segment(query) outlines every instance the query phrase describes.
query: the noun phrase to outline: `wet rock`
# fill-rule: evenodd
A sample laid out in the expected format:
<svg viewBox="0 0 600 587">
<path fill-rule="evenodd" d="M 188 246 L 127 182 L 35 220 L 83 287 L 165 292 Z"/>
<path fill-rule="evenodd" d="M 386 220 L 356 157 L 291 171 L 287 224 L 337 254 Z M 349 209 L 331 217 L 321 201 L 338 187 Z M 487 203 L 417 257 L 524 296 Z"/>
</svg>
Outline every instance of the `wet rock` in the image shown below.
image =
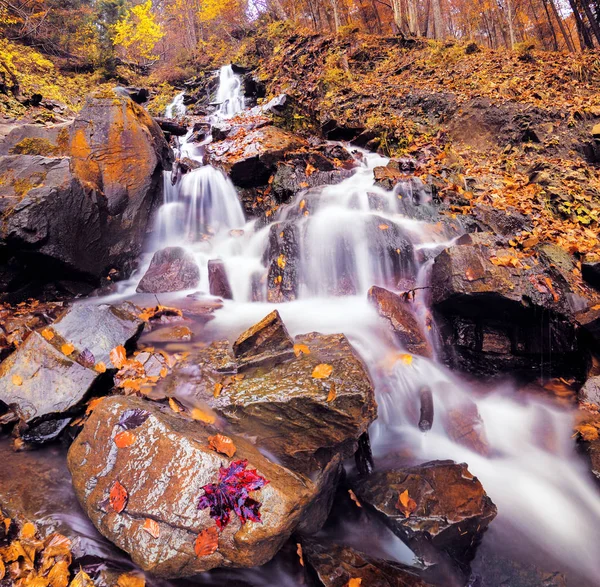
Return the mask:
<svg viewBox="0 0 600 587">
<path fill-rule="evenodd" d="M 149 96 L 149 92 L 146 88 L 126 87 L 118 86 L 114 88 L 115 93 L 129 98 L 137 104 L 142 104 L 148 101 Z"/>
<path fill-rule="evenodd" d="M 223 261 L 218 259 L 208 261 L 209 291 L 211 295 L 217 296 L 226 299 L 233 299 L 231 288 Z"/>
<path fill-rule="evenodd" d="M 600 290 L 600 256 L 588 254 L 582 259 L 581 271 L 583 279 L 593 287 Z"/>
<path fill-rule="evenodd" d="M 372 587 L 427 587 L 429 584 L 422 580 L 414 569 L 405 565 L 395 562 L 377 559 L 348 547 L 331 542 L 319 541 L 312 539 L 303 539 L 301 543 L 303 559 L 309 578 L 313 580 L 314 584 L 324 587 L 346 587 L 353 578 L 361 581 L 361 585 Z"/>
<path fill-rule="evenodd" d="M 428 357 L 432 357 L 432 351 L 411 308 L 411 303 L 403 301 L 401 297 L 381 287 L 373 286 L 368 293 L 368 299 L 376 308 L 380 316 L 385 319 L 391 330 L 395 335 L 400 343 L 411 353 Z"/>
<path fill-rule="evenodd" d="M 242 87 L 247 106 L 254 105 L 258 99 L 266 97 L 266 88 L 264 83 L 255 75 L 249 72 L 243 75 L 242 80 Z"/>
<path fill-rule="evenodd" d="M 137 292 L 146 293 L 163 293 L 190 289 L 198 286 L 200 279 L 200 271 L 192 255 L 181 247 L 168 247 L 155 253 L 152 259 L 148 270 L 137 286 Z"/>
<path fill-rule="evenodd" d="M 142 331 L 143 323 L 137 316 L 135 307 L 127 302 L 119 306 L 97 305 L 75 305 L 52 325 L 42 330 L 33 332 L 17 350 L 0 365 L 0 400 L 15 408 L 20 418 L 28 423 L 41 418 L 45 420 L 54 419 L 76 407 L 87 395 L 99 374 L 94 368 L 100 362 L 110 369 L 112 364 L 108 353 L 118 345 L 130 345 Z M 49 430 L 37 432 L 42 435 L 50 434 Z"/>
<path fill-rule="evenodd" d="M 240 366 L 257 365 L 289 358 L 294 355 L 293 342 L 286 329 L 277 310 L 273 310 L 270 314 L 241 334 L 233 344 L 233 353 Z"/>
<path fill-rule="evenodd" d="M 496 234 L 508 237 L 512 237 L 522 231 L 526 231 L 531 229 L 531 223 L 529 218 L 512 208 L 508 208 L 505 210 L 496 209 L 489 206 L 479 204 L 473 207 L 473 215 L 477 220 L 484 231 L 490 231 Z"/>
<path fill-rule="evenodd" d="M 273 126 L 267 126 L 247 132 L 238 131 L 230 133 L 225 141 L 213 143 L 207 147 L 207 163 L 221 168 L 229 175 L 235 185 L 244 188 L 265 185 L 278 162 L 284 158 L 285 153 L 300 148 L 304 143 L 303 139 Z"/>
<path fill-rule="evenodd" d="M 299 256 L 299 230 L 298 224 L 291 222 L 273 224 L 270 229 L 269 236 L 267 291 L 267 301 L 274 303 L 278 303 L 286 301 L 291 301 L 297 298 L 299 284 L 298 265 L 300 261 Z"/>
<path fill-rule="evenodd" d="M 261 522 L 247 521 L 244 525 L 232 511 L 230 523 L 218 534 L 218 549 L 212 554 L 197 556 L 193 548 L 198 533 L 215 526 L 208 509 L 197 509 L 203 486 L 219 481 L 219 467 L 228 467 L 233 460 L 210 449 L 208 438 L 219 431 L 206 423 L 188 420 L 166 407 L 130 397 L 112 397 L 105 399 L 97 406 L 69 451 L 68 462 L 76 495 L 90 518 L 101 533 L 130 555 L 135 563 L 156 576 L 173 578 L 193 575 L 217 567 L 250 567 L 263 564 L 272 558 L 298 525 L 316 493 L 316 486 L 309 479 L 294 474 L 264 457 L 246 439 L 232 436 L 236 449 L 235 460 L 248 460 L 248 469 L 255 469 L 270 482 L 250 496 L 260 502 Z M 150 416 L 134 430 L 135 442 L 125 449 L 117 449 L 112 439 L 122 429 L 118 424 L 126 410 L 146 410 Z M 116 480 L 127 490 L 128 500 L 122 512 L 117 514 L 106 502 Z M 159 525 L 160 539 L 154 538 L 142 528 L 148 517 Z"/>
<path fill-rule="evenodd" d="M 296 337 L 295 344 L 300 345 L 298 357 L 293 356 L 270 365 L 268 369 L 262 367 L 246 369 L 236 377 L 237 360 L 226 341 L 217 342 L 180 363 L 169 377 L 162 382 L 165 394 L 182 398 L 195 404 L 207 405 L 226 421 L 234 432 L 256 438 L 257 445 L 286 465 L 302 472 L 319 471 L 337 455 L 347 458 L 353 455 L 358 445 L 358 440 L 375 418 L 376 410 L 373 388 L 365 367 L 347 340 L 343 335 L 324 335 L 313 333 Z M 331 367 L 331 374 L 323 378 L 313 377 L 314 369 L 321 364 Z M 276 338 L 284 346 L 285 333 L 280 330 Z"/>
<path fill-rule="evenodd" d="M 328 140 L 337 141 L 352 141 L 362 133 L 365 129 L 361 127 L 357 127 L 339 124 L 336 120 L 331 119 L 322 124 L 321 129 L 322 133 Z"/>
<path fill-rule="evenodd" d="M 232 129 L 231 125 L 224 121 L 220 121 L 213 124 L 211 129 L 211 133 L 214 141 L 221 141 L 227 138 L 227 136 L 231 133 Z"/>
<path fill-rule="evenodd" d="M 181 124 L 171 119 L 164 118 L 160 117 L 154 117 L 154 120 L 163 131 L 164 132 L 174 136 L 185 136 L 189 130 L 185 124 Z"/>
<path fill-rule="evenodd" d="M 549 374 L 581 376 L 586 357 L 579 347 L 576 323 L 572 316 L 577 301 L 572 289 L 556 264 L 541 250 L 537 264 L 518 259 L 512 249 L 506 249 L 496 244 L 493 238 L 482 235 L 476 239 L 471 236 L 459 240 L 457 245 L 444 250 L 436 257 L 431 273 L 433 307 L 444 345 L 446 363 L 452 367 L 472 373 L 489 375 L 508 373 L 528 379 L 538 374 L 541 367 Z"/>
<path fill-rule="evenodd" d="M 486 494 L 480 482 L 468 472 L 466 464 L 457 464 L 451 461 L 434 461 L 414 467 L 377 472 L 365 479 L 357 480 L 354 491 L 363 504 L 367 504 L 379 514 L 394 533 L 407 543 L 409 547 L 427 563 L 432 564 L 452 561 L 465 571 L 487 527 L 496 515 L 496 507 Z M 404 491 L 415 503 L 407 516 L 402 510 L 403 506 L 398 500 Z"/>
<path fill-rule="evenodd" d="M 274 97 L 266 104 L 261 107 L 262 111 L 279 115 L 283 114 L 288 108 L 290 104 L 290 97 L 286 94 L 281 94 Z"/>
<path fill-rule="evenodd" d="M 600 376 L 593 376 L 588 379 L 585 383 L 580 390 L 578 395 L 579 401 L 596 405 L 600 408 Z"/>
<path fill-rule="evenodd" d="M 373 171 L 375 181 L 375 185 L 391 191 L 400 180 L 406 177 L 406 172 L 402 167 L 393 165 L 391 160 L 386 166 L 375 167 Z"/>
<path fill-rule="evenodd" d="M 0 155 L 35 155 L 47 157 L 67 155 L 69 131 L 72 121 L 58 124 L 12 124 L 0 141 Z"/>
</svg>

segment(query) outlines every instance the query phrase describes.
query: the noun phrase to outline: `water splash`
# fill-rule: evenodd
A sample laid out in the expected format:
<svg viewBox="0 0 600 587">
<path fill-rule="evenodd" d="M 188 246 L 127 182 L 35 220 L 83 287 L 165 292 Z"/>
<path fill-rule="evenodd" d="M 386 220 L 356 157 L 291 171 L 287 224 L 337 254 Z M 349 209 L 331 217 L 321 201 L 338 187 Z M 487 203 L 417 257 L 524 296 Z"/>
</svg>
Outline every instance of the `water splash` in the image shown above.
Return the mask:
<svg viewBox="0 0 600 587">
<path fill-rule="evenodd" d="M 184 116 L 186 112 L 186 107 L 184 101 L 185 92 L 180 92 L 182 93 L 177 94 L 171 103 L 167 105 L 165 112 L 165 118 L 172 118 L 180 116 Z"/>
<path fill-rule="evenodd" d="M 239 77 L 235 74 L 231 65 L 225 65 L 220 69 L 219 78 L 219 85 L 216 98 L 216 101 L 219 106 L 219 113 L 222 118 L 230 118 L 241 112 L 244 108 L 244 97 L 242 93 L 241 81 Z"/>
</svg>

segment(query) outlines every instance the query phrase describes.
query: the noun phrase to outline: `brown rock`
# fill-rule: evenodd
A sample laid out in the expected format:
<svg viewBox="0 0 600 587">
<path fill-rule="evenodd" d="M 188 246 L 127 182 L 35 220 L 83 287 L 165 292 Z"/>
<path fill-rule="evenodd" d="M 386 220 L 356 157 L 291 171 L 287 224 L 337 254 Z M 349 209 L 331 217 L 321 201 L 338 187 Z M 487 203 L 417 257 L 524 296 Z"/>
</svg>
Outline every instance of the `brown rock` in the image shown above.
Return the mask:
<svg viewBox="0 0 600 587">
<path fill-rule="evenodd" d="M 485 530 L 496 514 L 496 507 L 486 494 L 480 482 L 468 472 L 466 464 L 456 464 L 451 461 L 434 461 L 415 467 L 378 472 L 357 482 L 354 489 L 360 501 L 375 509 L 395 534 L 404 540 L 413 551 L 430 563 L 439 563 L 449 558 L 464 569 L 472 558 Z M 400 495 L 406 491 L 416 505 L 407 516 L 398 506 Z"/>
<path fill-rule="evenodd" d="M 360 586 L 371 587 L 426 587 L 430 584 L 422 580 L 414 569 L 405 565 L 395 562 L 376 559 L 351 548 L 330 542 L 317 541 L 312 539 L 302 539 L 302 551 L 305 567 L 311 570 L 318 579 L 318 585 L 325 587 L 348 587 L 350 579 L 360 579 Z"/>
<path fill-rule="evenodd" d="M 164 406 L 131 397 L 111 397 L 105 399 L 97 406 L 69 451 L 68 462 L 76 494 L 85 511 L 101 533 L 130 555 L 135 563 L 157 576 L 174 578 L 193 575 L 219 566 L 250 567 L 266 563 L 279 549 L 298 525 L 317 490 L 311 481 L 267 460 L 245 439 L 230 435 L 237 449 L 235 460 L 248 459 L 248 468 L 255 469 L 270 482 L 261 489 L 250 494 L 261 503 L 260 512 L 263 523 L 248 521 L 243 525 L 233 511 L 230 523 L 218 534 L 218 549 L 212 554 L 199 557 L 193 552 L 197 534 L 216 525 L 207 509 L 197 509 L 198 501 L 205 485 L 218 482 L 219 467 L 230 465 L 231 459 L 210 449 L 208 438 L 219 431 L 208 424 L 186 419 Z M 130 447 L 116 449 L 114 437 L 122 428 L 117 424 L 125 411 L 134 409 L 146 410 L 150 417 L 133 431 L 136 440 Z M 127 490 L 128 499 L 123 511 L 117 514 L 106 502 L 116 480 Z M 157 521 L 161 538 L 155 539 L 143 529 L 146 518 Z"/>
<path fill-rule="evenodd" d="M 155 253 L 147 271 L 139 283 L 136 291 L 142 293 L 161 293 L 177 291 L 194 288 L 200 283 L 200 272 L 193 256 L 181 247 L 168 247 Z"/>
<path fill-rule="evenodd" d="M 411 309 L 411 304 L 403 301 L 401 297 L 396 294 L 381 287 L 373 286 L 368 293 L 368 299 L 376 308 L 380 316 L 385 319 L 392 331 L 400 342 L 410 353 L 420 355 L 430 358 L 432 355 L 432 351 L 422 331 L 420 326 Z"/>
<path fill-rule="evenodd" d="M 209 260 L 208 265 L 209 291 L 211 295 L 217 296 L 226 299 L 233 299 L 233 296 L 223 261 L 219 259 Z"/>
</svg>

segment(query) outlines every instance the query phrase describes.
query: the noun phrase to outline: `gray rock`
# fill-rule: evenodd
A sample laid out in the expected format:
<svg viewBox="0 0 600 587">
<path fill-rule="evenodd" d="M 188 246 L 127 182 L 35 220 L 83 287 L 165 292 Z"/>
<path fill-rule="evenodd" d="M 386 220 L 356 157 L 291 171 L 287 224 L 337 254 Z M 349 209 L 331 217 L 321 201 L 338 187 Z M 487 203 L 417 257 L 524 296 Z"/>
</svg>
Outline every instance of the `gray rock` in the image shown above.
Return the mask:
<svg viewBox="0 0 600 587">
<path fill-rule="evenodd" d="M 200 271 L 192 255 L 181 247 L 168 247 L 154 253 L 150 266 L 138 285 L 137 291 L 145 293 L 160 293 L 178 291 L 197 287 L 200 280 Z"/>
</svg>

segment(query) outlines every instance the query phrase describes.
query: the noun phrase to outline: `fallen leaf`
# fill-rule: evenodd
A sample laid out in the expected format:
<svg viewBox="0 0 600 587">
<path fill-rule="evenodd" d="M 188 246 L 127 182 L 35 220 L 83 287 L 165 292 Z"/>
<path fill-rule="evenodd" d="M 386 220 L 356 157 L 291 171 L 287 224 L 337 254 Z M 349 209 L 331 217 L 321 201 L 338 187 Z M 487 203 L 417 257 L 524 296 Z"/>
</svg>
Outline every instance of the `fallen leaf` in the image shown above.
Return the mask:
<svg viewBox="0 0 600 587">
<path fill-rule="evenodd" d="M 97 397 L 99 398 L 94 398 L 89 401 L 86 408 L 86 415 L 91 413 L 103 399 L 102 397 Z"/>
<path fill-rule="evenodd" d="M 91 579 L 81 568 L 69 585 L 69 587 L 94 587 L 93 581 Z"/>
<path fill-rule="evenodd" d="M 389 225 L 385 224 L 379 224 L 378 227 L 381 230 L 385 230 L 389 229 Z"/>
<path fill-rule="evenodd" d="M 11 380 L 14 386 L 20 386 L 23 384 L 23 380 L 21 376 L 16 374 L 12 376 Z"/>
<path fill-rule="evenodd" d="M 360 502 L 351 488 L 348 491 L 350 497 L 355 504 L 360 508 L 362 508 L 362 506 Z"/>
<path fill-rule="evenodd" d="M 105 364 L 102 362 L 100 362 L 96 364 L 94 368 L 98 373 L 105 373 L 107 369 L 106 368 Z"/>
<path fill-rule="evenodd" d="M 129 430 L 125 430 L 117 434 L 114 438 L 114 442 L 117 448 L 125 448 L 130 446 L 134 444 L 136 437 L 134 433 Z"/>
<path fill-rule="evenodd" d="M 214 526 L 206 529 L 199 533 L 195 541 L 194 548 L 197 557 L 204 557 L 213 554 L 218 548 L 218 530 L 216 526 Z"/>
<path fill-rule="evenodd" d="M 181 407 L 177 401 L 173 398 L 169 398 L 169 405 L 171 408 L 175 413 L 179 413 L 182 411 Z"/>
<path fill-rule="evenodd" d="M 126 352 L 124 347 L 120 345 L 110 351 L 109 358 L 115 368 L 120 369 L 123 367 L 126 361 Z"/>
<path fill-rule="evenodd" d="M 46 328 L 41 331 L 41 333 L 42 337 L 48 341 L 51 341 L 55 336 L 55 335 L 51 329 Z"/>
<path fill-rule="evenodd" d="M 590 442 L 598 439 L 600 435 L 599 434 L 598 430 L 595 426 L 588 424 L 583 424 L 575 427 L 575 431 L 579 433 L 583 440 Z"/>
<path fill-rule="evenodd" d="M 69 569 L 69 564 L 66 560 L 62 560 L 53 565 L 49 572 L 47 576 L 48 582 L 49 587 L 67 587 L 69 583 L 70 572 Z"/>
<path fill-rule="evenodd" d="M 304 563 L 302 547 L 300 543 L 297 543 L 297 554 L 299 558 L 300 565 L 303 567 L 305 566 Z"/>
<path fill-rule="evenodd" d="M 307 162 L 305 170 L 305 174 L 308 176 L 311 176 L 315 171 L 316 173 L 316 168 L 308 162 Z"/>
<path fill-rule="evenodd" d="M 304 344 L 294 344 L 293 348 L 295 356 L 298 357 L 302 354 L 310 355 L 310 350 L 308 346 Z"/>
<path fill-rule="evenodd" d="M 138 572 L 132 572 L 120 575 L 117 581 L 116 587 L 145 587 L 146 582 L 144 577 Z"/>
<path fill-rule="evenodd" d="M 30 540 L 34 538 L 36 533 L 36 529 L 34 524 L 30 522 L 26 522 L 23 526 L 20 531 L 19 535 L 20 539 L 25 540 Z"/>
<path fill-rule="evenodd" d="M 399 357 L 402 362 L 407 365 L 411 365 L 413 361 L 413 356 L 409 354 L 401 354 Z"/>
<path fill-rule="evenodd" d="M 4 579 L 5 573 L 6 571 L 4 563 L 3 562 L 1 557 L 0 559 L 0 581 Z"/>
<path fill-rule="evenodd" d="M 403 513 L 407 519 L 417 508 L 417 503 L 411 498 L 410 498 L 408 490 L 404 490 L 399 496 L 398 503 L 396 504 L 396 508 Z"/>
<path fill-rule="evenodd" d="M 223 384 L 222 384 L 218 382 L 216 384 L 215 382 L 213 396 L 216 398 L 218 398 L 223 388 Z"/>
<path fill-rule="evenodd" d="M 362 583 L 362 579 L 360 578 L 351 578 L 348 582 L 346 587 L 360 587 Z"/>
<path fill-rule="evenodd" d="M 231 438 L 221 434 L 217 434 L 208 438 L 209 443 L 209 447 L 219 453 L 226 454 L 229 458 L 233 457 L 237 449 Z"/>
<path fill-rule="evenodd" d="M 336 399 L 337 395 L 335 384 L 332 381 L 328 395 L 326 400 L 328 403 L 333 401 Z"/>
<path fill-rule="evenodd" d="M 159 374 L 161 378 L 163 378 L 167 376 L 168 372 L 168 368 L 165 366 L 163 367 L 162 367 Z"/>
<path fill-rule="evenodd" d="M 331 365 L 323 363 L 316 365 L 312 373 L 312 377 L 316 379 L 323 379 L 327 378 L 331 375 L 333 368 Z"/>
<path fill-rule="evenodd" d="M 284 255 L 282 254 L 280 254 L 277 259 L 277 264 L 280 269 L 284 269 L 286 265 L 286 259 Z"/>
<path fill-rule="evenodd" d="M 150 535 L 156 539 L 158 539 L 160 535 L 160 529 L 159 525 L 156 521 L 149 518 L 146 518 L 143 526 L 143 530 L 150 534 Z"/>
<path fill-rule="evenodd" d="M 86 348 L 80 354 L 78 358 L 78 362 L 85 367 L 89 368 L 93 368 L 95 364 L 95 358 L 91 351 Z"/>
<path fill-rule="evenodd" d="M 126 430 L 130 430 L 136 428 L 140 426 L 147 420 L 150 415 L 148 411 L 141 409 L 137 408 L 135 409 L 126 410 L 122 415 L 118 423 L 120 426 Z"/>
<path fill-rule="evenodd" d="M 194 408 L 191 412 L 191 415 L 193 419 L 207 423 L 211 424 L 215 422 L 216 419 L 215 416 L 198 408 Z"/>
<path fill-rule="evenodd" d="M 117 513 L 121 513 L 125 509 L 128 499 L 128 495 L 127 490 L 118 482 L 120 481 L 115 481 L 112 487 L 110 492 L 109 497 L 110 504 L 113 510 Z"/>
<path fill-rule="evenodd" d="M 468 281 L 474 281 L 477 277 L 475 271 L 471 268 L 470 267 L 466 269 L 465 274 L 466 277 Z"/>
<path fill-rule="evenodd" d="M 74 352 L 75 348 L 72 344 L 68 343 L 64 343 L 61 347 L 61 351 L 64 355 L 68 356 L 72 354 Z"/>
</svg>

